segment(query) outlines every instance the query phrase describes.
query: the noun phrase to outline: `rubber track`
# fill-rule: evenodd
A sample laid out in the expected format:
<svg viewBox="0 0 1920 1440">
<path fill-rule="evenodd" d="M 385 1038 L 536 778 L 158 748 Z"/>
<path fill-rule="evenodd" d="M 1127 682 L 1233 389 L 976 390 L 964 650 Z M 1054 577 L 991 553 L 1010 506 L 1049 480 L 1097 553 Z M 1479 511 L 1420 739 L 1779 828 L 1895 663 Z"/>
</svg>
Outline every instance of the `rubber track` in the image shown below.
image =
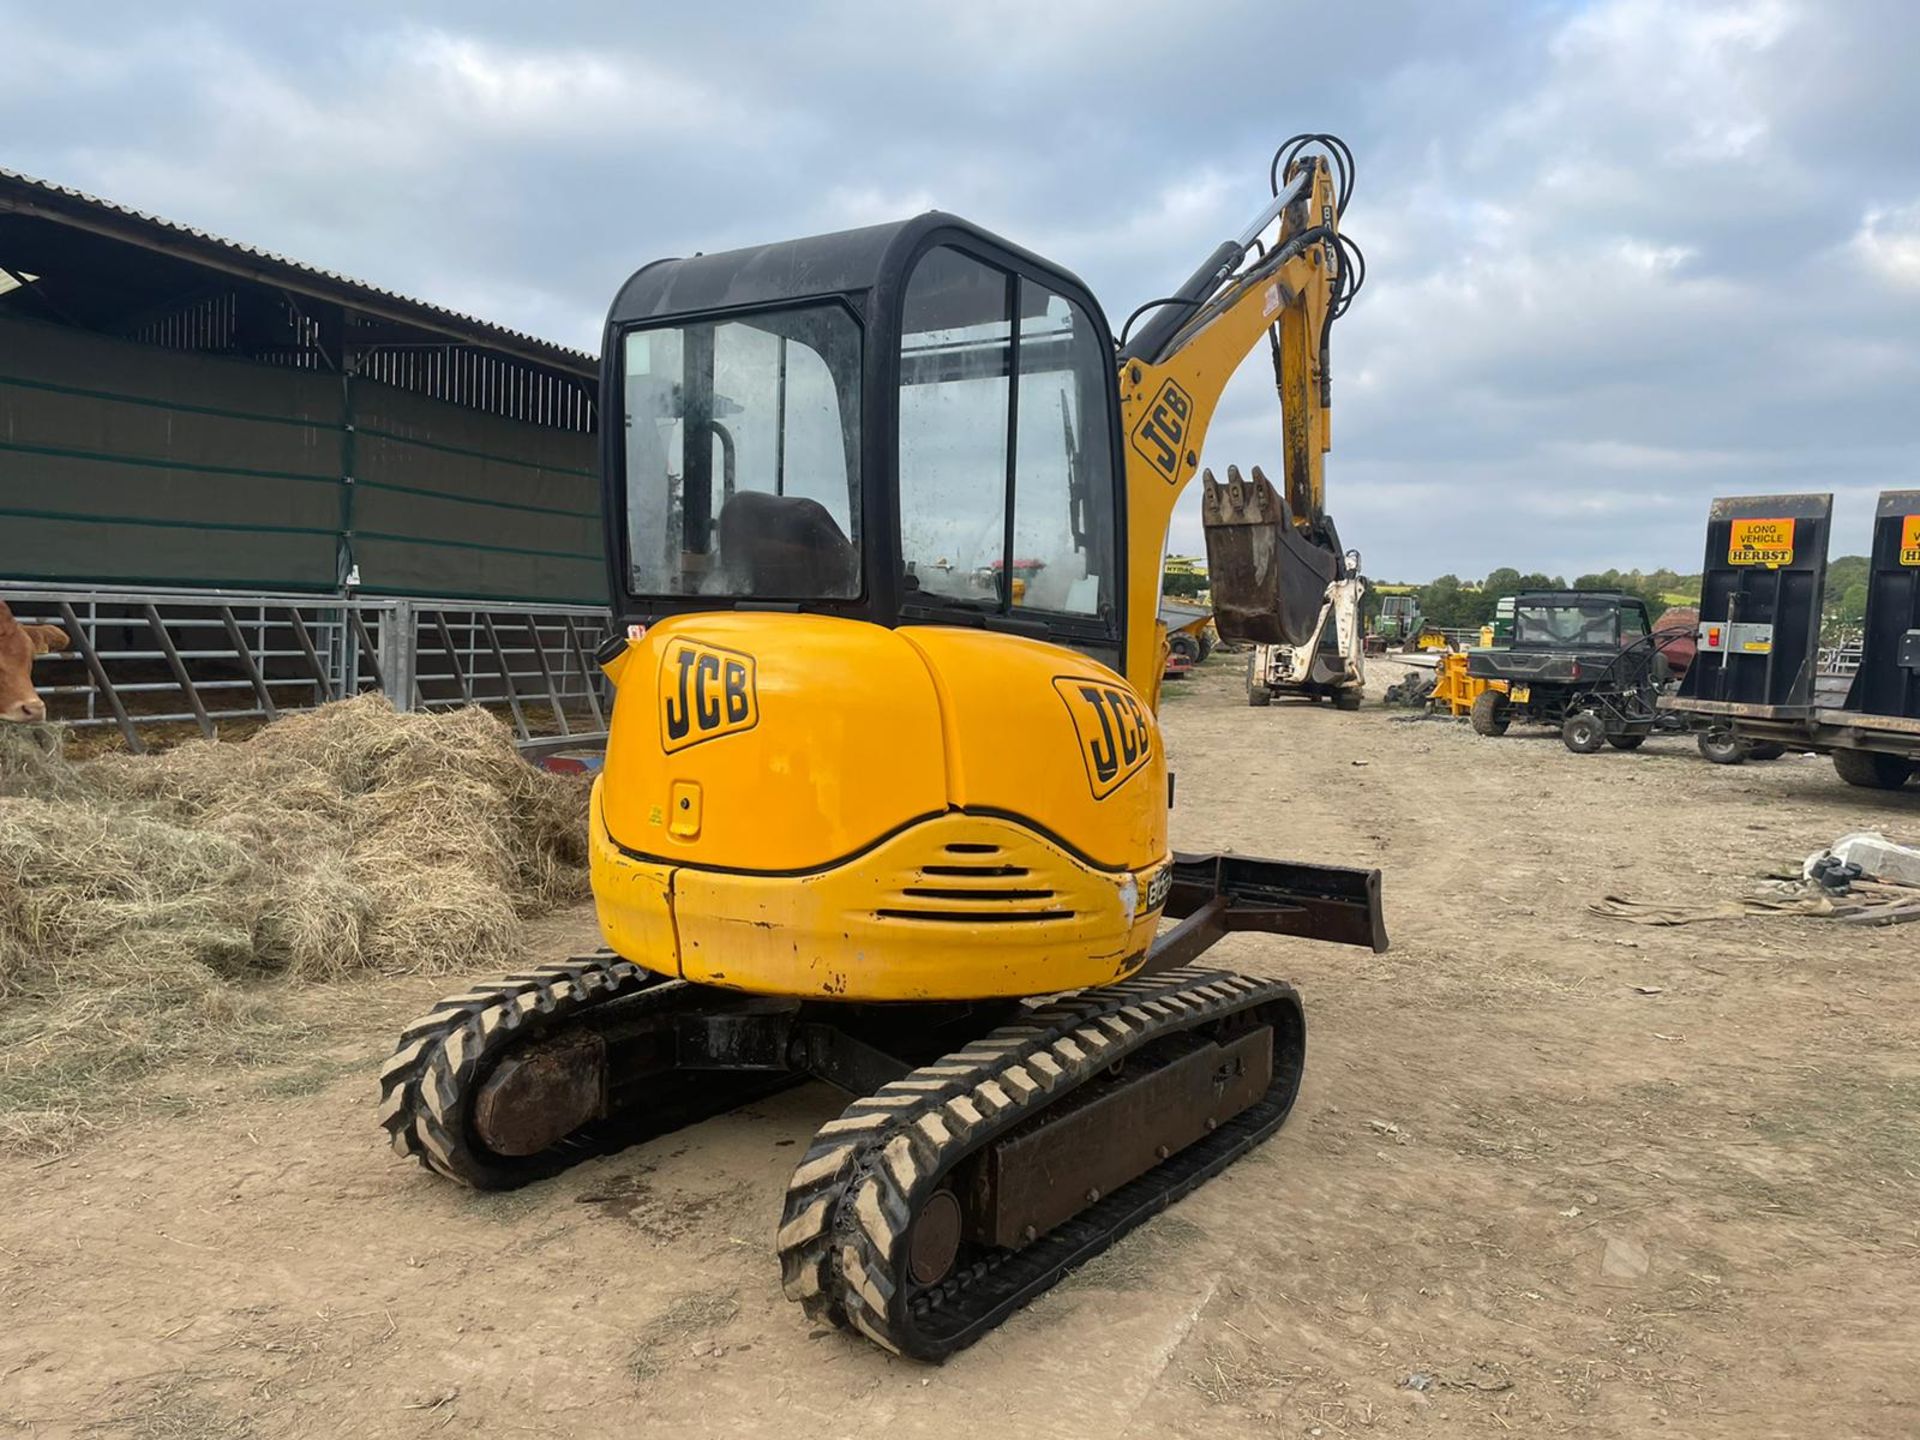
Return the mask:
<svg viewBox="0 0 1920 1440">
<path fill-rule="evenodd" d="M 480 1189 L 508 1189 L 542 1178 L 605 1148 L 583 1133 L 530 1157 L 500 1157 L 484 1150 L 470 1135 L 466 1117 L 473 1093 L 493 1061 L 509 1047 L 575 1017 L 588 1008 L 647 990 L 664 1002 L 697 988 L 651 973 L 607 951 L 543 965 L 446 999 L 403 1029 L 394 1055 L 380 1072 L 380 1117 L 396 1151 L 447 1177 Z"/>
<path fill-rule="evenodd" d="M 1304 1022 L 1295 990 L 1283 982 L 1191 968 L 1076 994 L 1050 1004 L 861 1099 L 819 1130 L 790 1180 L 777 1241 L 785 1290 L 812 1318 L 855 1329 L 894 1353 L 935 1362 L 971 1343 L 1086 1260 L 1206 1179 L 1279 1127 L 1291 1107 L 1304 1063 Z M 994 1253 L 961 1269 L 933 1291 L 911 1296 L 905 1278 L 907 1232 L 919 1208 L 958 1163 L 996 1136 L 1038 1113 L 1136 1049 L 1162 1036 L 1248 1015 L 1275 1028 L 1274 1083 L 1264 1097 L 1202 1139 L 1020 1250 Z"/>
</svg>

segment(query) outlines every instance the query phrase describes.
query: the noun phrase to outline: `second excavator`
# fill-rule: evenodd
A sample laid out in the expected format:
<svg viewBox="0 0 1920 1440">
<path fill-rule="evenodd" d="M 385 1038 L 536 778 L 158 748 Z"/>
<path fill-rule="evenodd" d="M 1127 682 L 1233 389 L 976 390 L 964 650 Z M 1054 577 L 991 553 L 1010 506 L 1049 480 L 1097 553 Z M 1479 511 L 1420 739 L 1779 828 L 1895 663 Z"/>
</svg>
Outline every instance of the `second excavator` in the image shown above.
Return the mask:
<svg viewBox="0 0 1920 1440">
<path fill-rule="evenodd" d="M 811 1315 L 919 1359 L 941 1360 L 1274 1132 L 1289 1114 L 1305 1064 L 1305 1017 L 1291 985 L 1196 965 L 1220 937 L 1248 931 L 1384 949 L 1378 871 L 1170 850 L 1172 779 L 1155 713 L 1166 645 L 1155 611 L 1168 526 L 1228 377 L 1263 337 L 1273 350 L 1284 421 L 1285 493 L 1234 519 L 1257 596 L 1230 596 L 1295 644 L 1310 634 L 1340 557 L 1322 506 L 1330 328 L 1359 282 L 1358 256 L 1338 228 L 1353 182 L 1346 146 L 1311 134 L 1281 147 L 1261 212 L 1171 295 L 1139 309 L 1116 343 L 1096 299 L 1066 270 L 950 214 L 645 266 L 618 291 L 605 326 L 600 412 L 610 586 L 620 624 L 601 659 L 618 692 L 606 762 L 590 804 L 593 891 L 607 950 L 455 994 L 405 1030 L 382 1078 L 382 1119 L 396 1149 L 444 1177 L 484 1189 L 513 1187 L 815 1077 L 854 1097 L 812 1140 L 790 1179 L 775 1236 L 784 1290 Z"/>
</svg>

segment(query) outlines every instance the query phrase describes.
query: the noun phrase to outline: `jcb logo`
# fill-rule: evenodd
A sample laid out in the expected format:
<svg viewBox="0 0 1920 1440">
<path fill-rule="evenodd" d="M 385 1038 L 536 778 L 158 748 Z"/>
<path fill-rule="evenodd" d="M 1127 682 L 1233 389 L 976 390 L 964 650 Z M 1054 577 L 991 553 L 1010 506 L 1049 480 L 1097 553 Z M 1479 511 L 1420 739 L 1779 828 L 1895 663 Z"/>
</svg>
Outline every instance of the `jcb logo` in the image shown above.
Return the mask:
<svg viewBox="0 0 1920 1440">
<path fill-rule="evenodd" d="M 759 721 L 754 657 L 688 640 L 672 640 L 663 651 L 660 691 L 663 751 L 670 753 L 701 742 L 752 728 Z"/>
<path fill-rule="evenodd" d="M 1103 799 L 1146 765 L 1152 754 L 1153 726 L 1145 708 L 1130 690 L 1112 683 L 1073 677 L 1057 677 L 1053 683 L 1065 703 L 1079 739 L 1094 799 Z"/>
<path fill-rule="evenodd" d="M 1152 404 L 1132 432 L 1132 447 L 1170 481 L 1177 481 L 1183 448 L 1189 433 L 1192 414 L 1192 399 L 1182 388 L 1170 379 L 1163 382 Z"/>
</svg>

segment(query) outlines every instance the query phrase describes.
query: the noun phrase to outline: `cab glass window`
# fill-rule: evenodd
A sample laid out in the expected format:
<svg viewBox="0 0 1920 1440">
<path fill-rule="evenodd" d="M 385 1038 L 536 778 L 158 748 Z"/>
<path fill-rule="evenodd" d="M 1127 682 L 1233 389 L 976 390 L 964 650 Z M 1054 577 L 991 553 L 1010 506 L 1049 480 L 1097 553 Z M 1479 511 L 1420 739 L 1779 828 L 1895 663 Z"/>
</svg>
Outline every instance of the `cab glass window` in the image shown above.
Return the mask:
<svg viewBox="0 0 1920 1440">
<path fill-rule="evenodd" d="M 1110 359 L 1092 321 L 1081 308 L 1043 286 L 944 246 L 923 256 L 911 276 L 904 303 L 899 404 L 900 540 L 906 602 L 1095 618 L 1110 628 L 1116 608 L 1115 480 L 1110 453 Z"/>
<path fill-rule="evenodd" d="M 1551 602 L 1537 602 L 1516 607 L 1513 642 L 1520 646 L 1561 647 L 1610 647 L 1618 642 L 1618 610 L 1612 602 L 1567 600 Z"/>
<path fill-rule="evenodd" d="M 858 323 L 841 305 L 827 304 L 629 333 L 624 342 L 626 513 L 631 588 L 636 595 L 752 597 L 774 599 L 856 598 L 861 592 L 859 463 L 861 338 Z"/>
<path fill-rule="evenodd" d="M 1009 276 L 945 246 L 932 251 L 917 265 L 905 297 L 899 399 L 899 519 L 907 598 L 938 598 L 998 609 L 1005 548 L 1012 284 Z"/>
<path fill-rule="evenodd" d="M 1109 611 L 1113 603 L 1113 499 L 1115 491 L 1108 440 L 1108 369 L 1112 363 L 1085 313 L 1066 299 L 1024 279 L 1021 284 L 1018 403 L 1013 501 L 1014 606 L 1091 616 Z"/>
</svg>

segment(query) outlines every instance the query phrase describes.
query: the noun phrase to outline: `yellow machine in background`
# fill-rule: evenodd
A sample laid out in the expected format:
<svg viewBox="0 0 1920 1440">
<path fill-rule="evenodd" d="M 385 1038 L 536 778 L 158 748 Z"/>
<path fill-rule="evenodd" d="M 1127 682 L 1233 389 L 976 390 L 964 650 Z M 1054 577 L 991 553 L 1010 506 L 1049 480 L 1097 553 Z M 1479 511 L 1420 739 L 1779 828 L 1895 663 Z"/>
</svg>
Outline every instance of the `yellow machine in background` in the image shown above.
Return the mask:
<svg viewBox="0 0 1920 1440">
<path fill-rule="evenodd" d="M 1461 718 L 1471 714 L 1475 700 L 1489 689 L 1505 691 L 1508 685 L 1506 680 L 1486 680 L 1468 674 L 1469 655 L 1464 651 L 1452 651 L 1439 657 L 1435 685 L 1428 698 L 1428 706 L 1436 710 L 1444 709 L 1451 718 Z"/>
<path fill-rule="evenodd" d="M 407 1028 L 383 1078 L 382 1120 L 401 1154 L 476 1187 L 514 1186 L 814 1076 L 857 1097 L 816 1135 L 792 1177 L 776 1240 L 786 1291 L 812 1315 L 919 1358 L 943 1358 L 1271 1133 L 1287 1116 L 1304 1066 L 1304 1019 L 1291 986 L 1192 966 L 1220 936 L 1242 929 L 1384 948 L 1377 872 L 1169 850 L 1172 781 L 1155 714 L 1167 642 L 1157 614 L 1166 529 L 1225 385 L 1245 353 L 1269 336 L 1282 406 L 1287 510 L 1267 526 L 1240 516 L 1244 540 L 1275 539 L 1294 567 L 1325 571 L 1328 329 L 1360 278 L 1337 223 L 1351 187 L 1351 155 L 1331 137 L 1301 136 L 1275 156 L 1270 204 L 1116 346 L 1096 301 L 1071 274 L 962 220 L 937 212 L 889 226 L 648 265 L 620 290 L 606 328 L 601 409 L 610 579 L 621 630 L 602 656 L 618 696 L 590 834 L 595 900 L 609 950 L 464 992 Z M 1311 627 L 1323 596 L 1300 615 L 1288 582 L 1264 602 L 1279 629 Z"/>
</svg>

